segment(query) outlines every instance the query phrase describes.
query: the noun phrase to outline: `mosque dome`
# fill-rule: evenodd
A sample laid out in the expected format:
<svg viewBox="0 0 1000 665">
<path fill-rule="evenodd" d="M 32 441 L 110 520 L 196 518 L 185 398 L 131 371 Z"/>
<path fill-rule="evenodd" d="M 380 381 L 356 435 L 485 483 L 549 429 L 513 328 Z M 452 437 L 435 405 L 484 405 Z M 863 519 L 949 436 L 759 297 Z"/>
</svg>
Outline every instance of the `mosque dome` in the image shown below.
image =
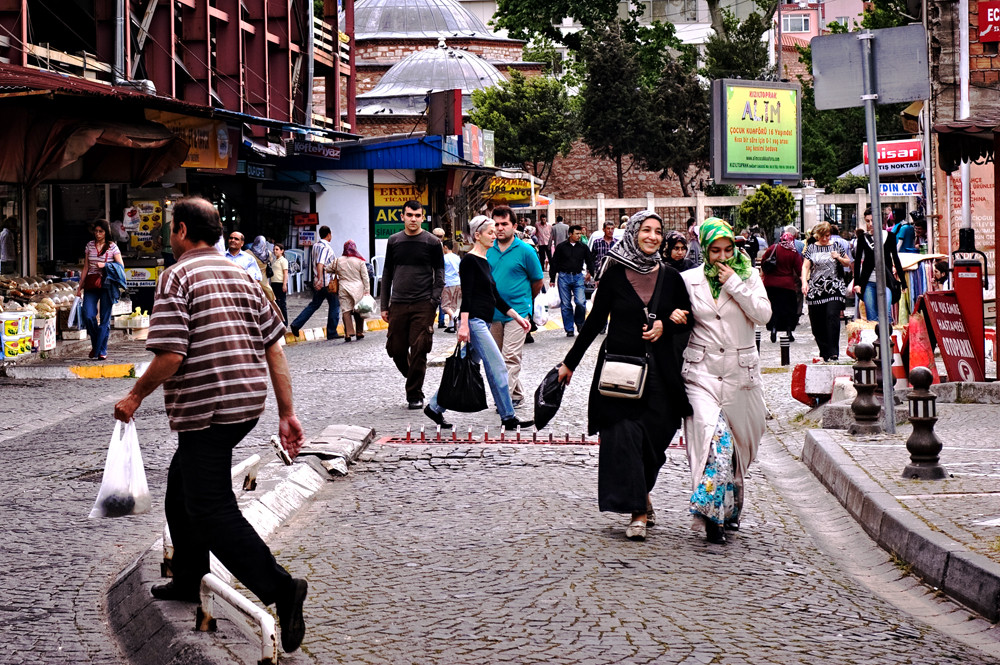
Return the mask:
<svg viewBox="0 0 1000 665">
<path fill-rule="evenodd" d="M 492 34 L 485 24 L 456 0 L 358 0 L 355 5 L 355 40 L 379 38 L 390 39 L 397 38 L 471 38 L 485 40 L 502 39 Z"/>
<path fill-rule="evenodd" d="M 427 92 L 454 89 L 462 90 L 464 111 L 472 108 L 471 95 L 473 90 L 482 89 L 496 85 L 505 79 L 498 69 L 473 53 L 448 47 L 442 38 L 437 47 L 412 53 L 390 68 L 373 90 L 357 96 L 358 114 L 369 115 L 384 113 L 401 114 L 419 114 L 425 109 Z"/>
</svg>

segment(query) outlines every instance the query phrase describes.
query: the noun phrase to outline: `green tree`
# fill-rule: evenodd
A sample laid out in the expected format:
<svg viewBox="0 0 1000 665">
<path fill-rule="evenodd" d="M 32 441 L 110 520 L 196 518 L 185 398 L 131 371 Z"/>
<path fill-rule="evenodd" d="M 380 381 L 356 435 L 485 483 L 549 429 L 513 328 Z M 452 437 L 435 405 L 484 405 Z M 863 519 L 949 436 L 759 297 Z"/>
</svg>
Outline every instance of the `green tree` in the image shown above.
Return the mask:
<svg viewBox="0 0 1000 665">
<path fill-rule="evenodd" d="M 613 21 L 618 17 L 619 0 L 497 0 L 497 9 L 491 24 L 498 28 L 506 29 L 512 38 L 529 40 L 538 36 L 543 36 L 554 42 L 565 45 L 572 50 L 579 50 L 587 29 Z M 573 17 L 584 27 L 583 31 L 566 34 L 558 27 L 566 17 Z"/>
<path fill-rule="evenodd" d="M 857 188 L 867 190 L 869 186 L 869 179 L 867 176 L 847 175 L 836 180 L 828 189 L 829 193 L 836 194 L 853 194 Z"/>
<path fill-rule="evenodd" d="M 692 196 L 692 181 L 695 176 L 690 174 L 691 167 L 704 168 L 708 161 L 709 115 L 709 101 L 707 91 L 692 71 L 676 60 L 671 59 L 666 62 L 651 96 L 652 102 L 648 111 L 650 124 L 646 136 L 636 155 L 648 170 L 661 171 L 661 179 L 672 173 L 678 178 L 684 196 Z"/>
<path fill-rule="evenodd" d="M 770 77 L 775 71 L 769 62 L 768 44 L 761 38 L 771 27 L 770 21 L 760 14 L 753 12 L 742 22 L 728 9 L 722 8 L 720 12 L 722 19 L 722 30 L 717 30 L 709 37 L 705 47 L 705 66 L 701 72 L 707 79 L 736 78 L 758 80 Z"/>
<path fill-rule="evenodd" d="M 778 227 L 793 224 L 795 209 L 795 200 L 789 189 L 783 186 L 774 187 L 765 183 L 758 186 L 754 194 L 744 199 L 739 209 L 741 223 L 747 227 L 758 226 L 767 238 L 772 238 L 774 229 Z"/>
<path fill-rule="evenodd" d="M 574 139 L 578 136 L 574 116 L 566 89 L 558 80 L 548 77 L 527 77 L 513 70 L 509 80 L 483 90 L 472 91 L 474 109 L 470 114 L 470 122 L 495 132 L 496 162 L 526 165 L 536 177 L 546 181 L 551 172 L 552 164 L 557 154 L 568 155 Z"/>
<path fill-rule="evenodd" d="M 650 122 L 649 106 L 650 92 L 642 86 L 643 78 L 639 48 L 635 41 L 625 37 L 621 20 L 596 26 L 587 32 L 580 48 L 580 53 L 585 69 L 585 77 L 580 94 L 580 123 L 582 135 L 593 155 L 612 160 L 616 166 L 618 198 L 624 197 L 624 159 L 631 158 L 642 148 Z"/>
</svg>

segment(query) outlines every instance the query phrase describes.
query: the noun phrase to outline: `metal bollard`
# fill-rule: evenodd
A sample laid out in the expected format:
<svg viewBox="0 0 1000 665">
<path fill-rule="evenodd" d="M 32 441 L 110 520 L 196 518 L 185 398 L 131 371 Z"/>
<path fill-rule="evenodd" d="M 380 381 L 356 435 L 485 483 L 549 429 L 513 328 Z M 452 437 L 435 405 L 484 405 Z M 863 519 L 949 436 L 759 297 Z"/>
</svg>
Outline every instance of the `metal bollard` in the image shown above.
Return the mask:
<svg viewBox="0 0 1000 665">
<path fill-rule="evenodd" d="M 787 333 L 781 337 L 779 342 L 780 348 L 780 356 L 781 360 L 780 362 L 781 366 L 786 366 L 790 365 L 790 340 Z"/>
<path fill-rule="evenodd" d="M 876 383 L 876 366 L 872 359 L 875 353 L 873 346 L 867 343 L 860 343 L 855 346 L 854 385 L 857 391 L 857 396 L 850 406 L 855 420 L 848 429 L 850 435 L 865 434 L 877 434 L 883 431 L 880 421 L 881 405 L 875 397 Z"/>
<path fill-rule="evenodd" d="M 936 413 L 936 396 L 928 390 L 933 380 L 932 372 L 925 367 L 915 367 L 910 371 L 909 379 L 914 388 L 907 397 L 909 401 L 909 418 L 914 428 L 906 442 L 911 462 L 905 468 L 902 474 L 902 478 L 926 480 L 936 480 L 946 478 L 948 474 L 939 463 L 939 454 L 942 448 L 942 444 L 934 432 L 934 426 L 937 420 Z"/>
<path fill-rule="evenodd" d="M 760 328 L 755 326 L 755 337 L 756 347 L 759 355 L 761 346 L 761 332 Z"/>
</svg>

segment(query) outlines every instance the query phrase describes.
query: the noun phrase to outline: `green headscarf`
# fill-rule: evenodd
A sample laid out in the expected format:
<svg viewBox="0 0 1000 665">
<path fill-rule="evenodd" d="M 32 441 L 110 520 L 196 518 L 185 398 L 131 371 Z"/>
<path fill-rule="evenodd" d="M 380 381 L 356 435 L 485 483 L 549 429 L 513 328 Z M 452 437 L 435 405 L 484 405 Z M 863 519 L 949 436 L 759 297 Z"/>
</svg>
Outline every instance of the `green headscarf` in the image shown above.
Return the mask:
<svg viewBox="0 0 1000 665">
<path fill-rule="evenodd" d="M 716 239 L 725 238 L 733 242 L 735 247 L 735 237 L 731 224 L 721 219 L 712 217 L 705 220 L 699 227 L 699 239 L 703 254 L 705 258 L 704 269 L 713 298 L 718 299 L 723 286 L 718 277 L 719 269 L 717 264 L 709 264 L 709 247 Z M 748 255 L 739 248 L 735 248 L 733 256 L 724 263 L 734 270 L 742 280 L 748 279 L 752 270 L 752 263 Z"/>
</svg>

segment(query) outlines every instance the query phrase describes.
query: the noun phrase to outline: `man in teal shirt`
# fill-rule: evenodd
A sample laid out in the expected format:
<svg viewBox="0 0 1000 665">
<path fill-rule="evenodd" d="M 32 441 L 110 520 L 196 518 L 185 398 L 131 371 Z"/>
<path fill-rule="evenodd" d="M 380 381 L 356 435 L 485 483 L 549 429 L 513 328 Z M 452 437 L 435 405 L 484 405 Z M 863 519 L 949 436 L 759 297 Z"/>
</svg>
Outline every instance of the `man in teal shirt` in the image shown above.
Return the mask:
<svg viewBox="0 0 1000 665">
<path fill-rule="evenodd" d="M 499 294 L 518 314 L 527 319 L 532 315 L 534 298 L 543 286 L 544 274 L 536 252 L 526 243 L 516 237 L 516 215 L 508 206 L 499 206 L 492 211 L 496 232 L 496 242 L 486 253 Z M 503 356 L 508 372 L 508 381 L 514 406 L 519 406 L 524 401 L 524 390 L 519 378 L 526 333 L 517 322 L 495 310 L 491 331 Z"/>
</svg>

